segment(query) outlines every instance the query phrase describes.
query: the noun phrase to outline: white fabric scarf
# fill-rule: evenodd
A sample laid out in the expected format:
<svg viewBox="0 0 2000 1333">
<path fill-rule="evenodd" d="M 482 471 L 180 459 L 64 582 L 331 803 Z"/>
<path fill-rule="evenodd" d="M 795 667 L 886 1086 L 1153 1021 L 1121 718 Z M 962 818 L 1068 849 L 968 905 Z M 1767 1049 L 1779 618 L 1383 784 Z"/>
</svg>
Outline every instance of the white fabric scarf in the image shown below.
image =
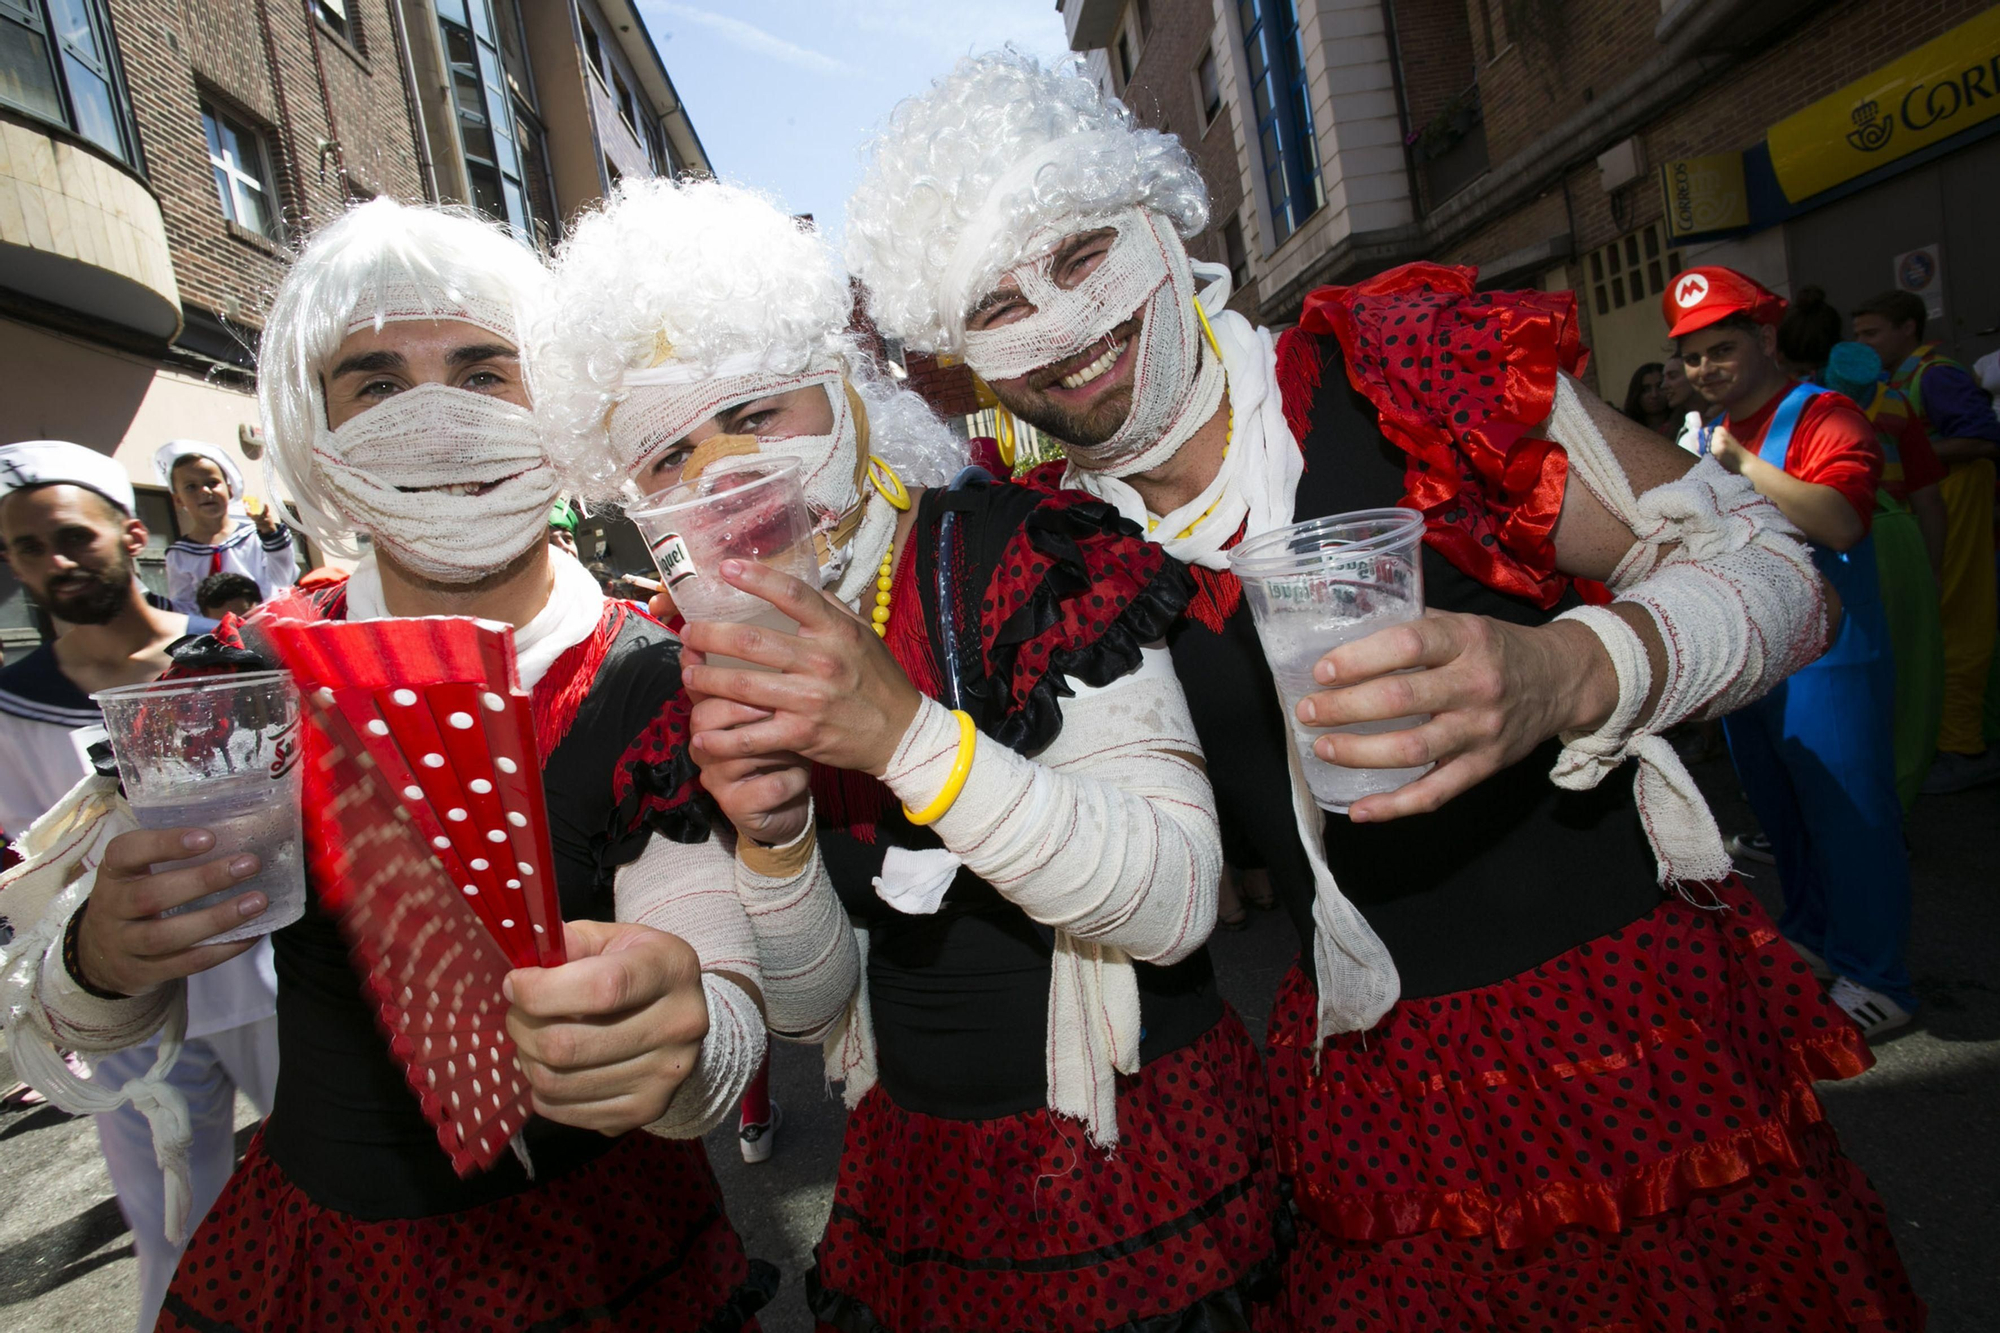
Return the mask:
<svg viewBox="0 0 2000 1333">
<path fill-rule="evenodd" d="M 1144 471 L 1165 461 L 1210 418 L 1223 393 L 1223 369 L 1203 353 L 1203 337 L 1194 311 L 1195 281 L 1186 252 L 1168 218 L 1131 208 L 1110 220 L 1117 237 L 1095 269 L 1073 288 L 1064 289 L 1052 278 L 1052 250 L 1010 271 L 1036 313 L 992 329 L 968 331 L 964 336 L 967 363 L 987 381 L 1011 379 L 1075 356 L 1108 339 L 1115 327 L 1139 313 L 1142 322 L 1129 353 L 1133 356 L 1130 410 L 1113 435 L 1097 445 L 1068 444 L 1065 451 L 1075 465 L 1118 477 Z M 1050 246 L 1074 229 L 1052 233 Z"/>
<path fill-rule="evenodd" d="M 592 635 L 602 615 L 604 596 L 598 583 L 577 560 L 556 547 L 548 548 L 554 583 L 549 599 L 530 621 L 516 628 L 514 638 L 518 678 L 523 687 L 532 690 L 561 653 Z M 349 575 L 347 590 L 347 615 L 350 620 L 386 619 L 393 615 L 386 606 L 375 552 L 368 551 Z"/>
<path fill-rule="evenodd" d="M 335 428 L 319 426 L 314 445 L 313 470 L 341 516 L 420 575 L 445 583 L 473 582 L 505 566 L 545 537 L 551 505 L 559 491 L 558 477 L 545 454 L 538 423 L 530 411 L 500 398 L 429 382 L 398 393 Z M 475 482 L 500 483 L 481 495 L 458 495 L 436 488 Z"/>
<path fill-rule="evenodd" d="M 1276 373 L 1275 344 L 1268 330 L 1254 327 L 1239 314 L 1221 309 L 1229 294 L 1227 272 L 1201 294 L 1224 359 L 1233 424 L 1230 446 L 1216 477 L 1202 493 L 1169 515 L 1153 519 L 1136 490 L 1123 481 L 1070 465 L 1064 485 L 1085 489 L 1114 505 L 1124 517 L 1151 527 L 1150 537 L 1179 560 L 1213 569 L 1227 568 L 1225 545 L 1244 527 L 1246 539 L 1292 523 L 1296 490 L 1303 473 L 1303 455 L 1285 419 Z M 1319 1001 L 1319 1035 L 1372 1028 L 1400 996 L 1400 980 L 1386 947 L 1340 890 L 1323 854 L 1323 814 L 1312 800 L 1298 755 L 1286 744 L 1296 827 L 1315 879 L 1313 951 Z"/>
</svg>

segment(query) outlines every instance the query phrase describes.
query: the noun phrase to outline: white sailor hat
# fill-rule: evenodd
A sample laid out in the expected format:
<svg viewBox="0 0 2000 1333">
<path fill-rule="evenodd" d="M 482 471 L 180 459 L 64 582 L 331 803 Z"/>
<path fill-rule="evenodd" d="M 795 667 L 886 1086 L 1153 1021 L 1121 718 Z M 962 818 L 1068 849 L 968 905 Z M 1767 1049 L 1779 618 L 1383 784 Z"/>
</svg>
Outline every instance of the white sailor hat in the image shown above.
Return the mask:
<svg viewBox="0 0 2000 1333">
<path fill-rule="evenodd" d="M 228 483 L 231 499 L 240 499 L 244 491 L 244 482 L 236 462 L 220 447 L 193 439 L 173 439 L 163 444 L 154 454 L 154 469 L 160 483 L 172 489 L 171 469 L 176 460 L 192 455 L 202 457 L 217 464 Z"/>
<path fill-rule="evenodd" d="M 34 439 L 0 446 L 0 497 L 17 489 L 54 484 L 71 484 L 94 490 L 130 515 L 137 513 L 133 486 L 123 467 L 108 456 L 72 442 Z"/>
</svg>

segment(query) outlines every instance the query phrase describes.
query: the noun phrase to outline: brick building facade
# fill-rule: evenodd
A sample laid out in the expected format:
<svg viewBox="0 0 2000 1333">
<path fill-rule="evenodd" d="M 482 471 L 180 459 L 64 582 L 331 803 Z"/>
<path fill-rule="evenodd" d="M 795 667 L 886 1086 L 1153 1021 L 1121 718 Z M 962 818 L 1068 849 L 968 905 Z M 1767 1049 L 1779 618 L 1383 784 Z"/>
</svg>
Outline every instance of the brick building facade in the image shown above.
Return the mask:
<svg viewBox="0 0 2000 1333">
<path fill-rule="evenodd" d="M 167 439 L 200 439 L 234 453 L 253 491 L 264 491 L 253 348 L 291 246 L 353 202 L 375 196 L 472 205 L 509 227 L 526 245 L 551 248 L 567 219 L 605 194 L 620 176 L 709 170 L 703 147 L 631 0 L 11 0 L 0 8 L 0 351 L 11 372 L 0 400 L 0 439 L 65 438 L 114 455 L 133 478 L 152 541 L 140 572 L 161 584 L 164 546 L 177 534 L 171 505 L 153 473 L 152 454 Z M 0 649 L 12 654 L 37 640 L 39 629 L 18 587 L 0 570 Z"/>
<path fill-rule="evenodd" d="M 1840 0 L 1193 0 L 1063 0 L 1073 49 L 1088 52 L 1090 71 L 1144 121 L 1183 133 L 1182 100 L 1202 52 L 1215 53 L 1237 159 L 1235 174 L 1202 154 L 1219 219 L 1231 209 L 1245 234 L 1256 317 L 1277 325 L 1294 318 L 1305 291 L 1418 258 L 1479 265 L 1484 283 L 1576 290 L 1605 396 L 1621 399 L 1629 372 L 1666 351 L 1657 297 L 1677 267 L 1709 262 L 1738 266 L 1781 291 L 1813 283 L 1842 311 L 1907 274 L 1934 273 L 1932 333 L 1963 358 L 1993 349 L 2000 320 L 2000 262 L 1986 238 L 2000 194 L 2000 20 L 1980 0 L 1929 0 L 1896 6 Z M 1688 184 L 1718 211 L 1703 224 L 1669 216 L 1668 191 Z M 1864 118 L 1883 143 L 1861 150 Z M 1901 117 L 1902 138 L 1881 128 Z"/>
</svg>

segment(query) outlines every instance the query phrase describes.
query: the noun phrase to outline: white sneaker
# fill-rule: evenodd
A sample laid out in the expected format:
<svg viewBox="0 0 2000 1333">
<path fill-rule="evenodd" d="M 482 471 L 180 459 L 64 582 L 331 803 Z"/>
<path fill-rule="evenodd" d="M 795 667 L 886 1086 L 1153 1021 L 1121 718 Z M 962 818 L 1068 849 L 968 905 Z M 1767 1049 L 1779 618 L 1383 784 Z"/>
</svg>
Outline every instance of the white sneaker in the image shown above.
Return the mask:
<svg viewBox="0 0 2000 1333">
<path fill-rule="evenodd" d="M 1888 997 L 1863 986 L 1844 976 L 1834 981 L 1828 995 L 1861 1029 L 1864 1037 L 1871 1040 L 1908 1024 L 1914 1016 Z"/>
<path fill-rule="evenodd" d="M 1786 937 L 1786 941 L 1797 954 L 1809 965 L 1815 978 L 1822 982 L 1831 982 L 1835 980 L 1835 974 L 1822 956 L 1796 941 Z"/>
<path fill-rule="evenodd" d="M 743 1161 L 747 1164 L 760 1164 L 768 1160 L 774 1152 L 777 1131 L 782 1122 L 781 1109 L 774 1099 L 770 1105 L 771 1118 L 767 1121 L 742 1124 L 739 1129 L 739 1145 Z"/>
</svg>

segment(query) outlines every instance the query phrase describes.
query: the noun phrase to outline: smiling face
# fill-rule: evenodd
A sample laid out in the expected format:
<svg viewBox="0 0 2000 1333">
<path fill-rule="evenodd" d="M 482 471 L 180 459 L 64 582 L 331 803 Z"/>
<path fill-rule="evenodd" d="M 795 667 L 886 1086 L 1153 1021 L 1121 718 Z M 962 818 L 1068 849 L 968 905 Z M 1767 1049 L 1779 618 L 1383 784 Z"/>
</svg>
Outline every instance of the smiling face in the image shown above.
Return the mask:
<svg viewBox="0 0 2000 1333">
<path fill-rule="evenodd" d="M 1067 443 L 1088 446 L 1108 441 L 1131 412 L 1137 346 L 1143 323 L 1143 304 L 1082 351 L 1014 377 L 988 379 L 996 397 L 1014 414 Z M 1046 255 L 1049 281 L 1064 292 L 1076 289 L 1102 265 L 1119 235 L 1113 228 L 1099 228 L 1066 236 Z M 1011 271 L 966 316 L 968 333 L 997 331 L 1039 313 L 1024 293 L 1019 278 Z"/>
<path fill-rule="evenodd" d="M 55 618 L 74 625 L 106 624 L 138 598 L 134 558 L 147 542 L 147 529 L 96 492 L 75 485 L 48 485 L 0 497 L 0 537 L 4 537 L 6 560 L 33 600 Z"/>
<path fill-rule="evenodd" d="M 211 459 L 197 455 L 189 455 L 175 461 L 170 474 L 174 504 L 199 527 L 219 527 L 226 517 L 230 494 L 229 482 L 221 467 Z"/>
<path fill-rule="evenodd" d="M 1690 383 L 1708 404 L 1721 407 L 1735 415 L 1746 407 L 1754 411 L 1785 378 L 1776 358 L 1776 335 L 1774 325 L 1761 325 L 1750 329 L 1735 321 L 1724 321 L 1679 337 L 1676 349 Z"/>
<path fill-rule="evenodd" d="M 833 430 L 835 422 L 831 401 L 825 388 L 819 385 L 810 385 L 789 391 L 755 398 L 729 407 L 692 429 L 646 464 L 636 480 L 642 494 L 654 495 L 678 483 L 691 456 L 701 444 L 719 435 L 753 436 L 762 440 L 824 435 Z"/>
</svg>

